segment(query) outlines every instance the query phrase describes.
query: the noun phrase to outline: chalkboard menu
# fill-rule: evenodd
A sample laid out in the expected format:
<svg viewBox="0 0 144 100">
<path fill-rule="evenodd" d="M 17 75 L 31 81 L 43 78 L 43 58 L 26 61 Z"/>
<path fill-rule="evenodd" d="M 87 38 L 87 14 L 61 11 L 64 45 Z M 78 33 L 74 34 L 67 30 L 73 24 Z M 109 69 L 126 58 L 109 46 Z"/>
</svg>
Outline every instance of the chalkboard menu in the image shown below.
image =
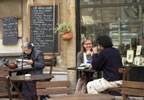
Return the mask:
<svg viewBox="0 0 144 100">
<path fill-rule="evenodd" d="M 13 17 L 5 17 L 2 19 L 3 23 L 3 45 L 15 45 L 17 43 L 18 35 L 18 25 L 17 18 Z"/>
<path fill-rule="evenodd" d="M 29 12 L 30 18 L 30 39 L 33 44 L 34 42 L 35 47 L 41 50 L 46 53 L 52 54 L 53 53 L 58 53 L 59 51 L 59 37 L 58 33 L 54 33 L 54 29 L 56 25 L 58 22 L 58 5 L 30 5 L 29 8 L 30 14 Z"/>
</svg>

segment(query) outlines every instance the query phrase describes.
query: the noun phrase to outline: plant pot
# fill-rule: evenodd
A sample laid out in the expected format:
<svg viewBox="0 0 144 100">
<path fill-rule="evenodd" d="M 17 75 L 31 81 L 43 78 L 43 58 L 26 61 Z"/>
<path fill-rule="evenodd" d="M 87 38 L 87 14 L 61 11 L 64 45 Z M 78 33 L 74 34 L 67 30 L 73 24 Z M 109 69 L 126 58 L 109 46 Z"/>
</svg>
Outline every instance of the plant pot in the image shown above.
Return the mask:
<svg viewBox="0 0 144 100">
<path fill-rule="evenodd" d="M 62 40 L 64 40 L 64 41 L 72 39 L 72 33 L 66 33 L 62 35 Z"/>
</svg>

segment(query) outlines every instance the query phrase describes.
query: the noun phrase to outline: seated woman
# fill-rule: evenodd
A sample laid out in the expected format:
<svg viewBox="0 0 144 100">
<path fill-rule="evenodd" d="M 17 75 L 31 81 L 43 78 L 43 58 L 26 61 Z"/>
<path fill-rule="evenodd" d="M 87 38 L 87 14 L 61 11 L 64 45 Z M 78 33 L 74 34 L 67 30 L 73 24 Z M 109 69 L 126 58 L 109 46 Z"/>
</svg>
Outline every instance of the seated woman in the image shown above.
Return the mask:
<svg viewBox="0 0 144 100">
<path fill-rule="evenodd" d="M 84 39 L 82 42 L 82 49 L 77 55 L 77 66 L 80 66 L 82 64 L 87 64 L 87 62 L 91 62 L 93 53 L 92 50 L 93 45 L 93 41 L 90 39 Z M 86 85 L 88 80 L 87 77 L 87 73 L 82 72 L 82 74 L 81 72 L 77 82 L 76 89 L 75 93 L 80 93 L 78 94 L 86 93 Z"/>
</svg>

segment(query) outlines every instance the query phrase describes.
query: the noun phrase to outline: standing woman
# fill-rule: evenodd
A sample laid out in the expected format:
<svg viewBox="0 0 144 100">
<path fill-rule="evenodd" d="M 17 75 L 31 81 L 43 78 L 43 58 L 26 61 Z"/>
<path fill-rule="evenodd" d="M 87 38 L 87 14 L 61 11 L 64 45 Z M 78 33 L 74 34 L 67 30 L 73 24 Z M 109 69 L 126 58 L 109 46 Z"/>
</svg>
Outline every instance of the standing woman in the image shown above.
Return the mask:
<svg viewBox="0 0 144 100">
<path fill-rule="evenodd" d="M 93 51 L 92 53 L 93 41 L 89 38 L 85 39 L 82 41 L 82 49 L 79 53 L 78 51 L 77 58 L 77 66 L 80 66 L 82 64 L 87 64 L 87 62 L 91 62 L 92 60 Z M 84 72 L 80 72 L 82 73 L 78 73 L 80 74 L 77 82 L 76 89 L 75 93 L 81 94 L 86 93 L 86 85 L 88 81 L 87 74 L 89 73 Z"/>
</svg>

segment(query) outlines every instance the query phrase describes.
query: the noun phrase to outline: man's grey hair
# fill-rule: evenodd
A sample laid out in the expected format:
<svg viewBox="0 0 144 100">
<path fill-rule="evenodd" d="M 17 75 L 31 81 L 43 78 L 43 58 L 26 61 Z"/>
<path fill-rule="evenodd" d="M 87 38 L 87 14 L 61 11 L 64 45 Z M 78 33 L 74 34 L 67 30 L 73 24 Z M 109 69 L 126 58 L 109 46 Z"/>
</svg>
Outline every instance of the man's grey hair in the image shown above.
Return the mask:
<svg viewBox="0 0 144 100">
<path fill-rule="evenodd" d="M 33 44 L 30 42 L 24 42 L 23 47 L 23 48 L 27 48 L 32 49 L 33 48 Z"/>
</svg>

